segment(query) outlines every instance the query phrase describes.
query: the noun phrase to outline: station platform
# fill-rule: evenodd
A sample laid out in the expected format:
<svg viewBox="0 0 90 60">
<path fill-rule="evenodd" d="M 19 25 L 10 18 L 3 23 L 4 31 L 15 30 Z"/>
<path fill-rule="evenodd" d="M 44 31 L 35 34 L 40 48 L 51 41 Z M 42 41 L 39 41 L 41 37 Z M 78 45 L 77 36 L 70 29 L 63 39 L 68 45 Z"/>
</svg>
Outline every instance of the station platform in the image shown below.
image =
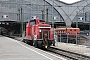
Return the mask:
<svg viewBox="0 0 90 60">
<path fill-rule="evenodd" d="M 56 48 L 68 51 L 81 54 L 83 55 L 90 56 L 90 47 L 88 46 L 82 45 L 78 45 L 74 44 L 66 43 L 57 42 L 55 48 Z"/>
<path fill-rule="evenodd" d="M 42 50 L 29 45 L 22 42 L 21 41 L 17 41 L 17 40 L 2 36 L 0 36 L 0 60 L 68 60 L 62 57 L 58 56 L 57 56 L 48 52 Z"/>
</svg>

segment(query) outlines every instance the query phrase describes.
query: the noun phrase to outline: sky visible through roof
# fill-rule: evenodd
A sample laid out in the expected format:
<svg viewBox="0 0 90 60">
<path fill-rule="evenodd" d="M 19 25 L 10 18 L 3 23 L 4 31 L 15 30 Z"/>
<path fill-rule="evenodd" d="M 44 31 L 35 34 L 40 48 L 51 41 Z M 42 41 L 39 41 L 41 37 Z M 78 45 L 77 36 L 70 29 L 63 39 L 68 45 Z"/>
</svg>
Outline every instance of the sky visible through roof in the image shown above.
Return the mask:
<svg viewBox="0 0 90 60">
<path fill-rule="evenodd" d="M 79 1 L 81 0 L 59 0 L 69 4 Z"/>
</svg>

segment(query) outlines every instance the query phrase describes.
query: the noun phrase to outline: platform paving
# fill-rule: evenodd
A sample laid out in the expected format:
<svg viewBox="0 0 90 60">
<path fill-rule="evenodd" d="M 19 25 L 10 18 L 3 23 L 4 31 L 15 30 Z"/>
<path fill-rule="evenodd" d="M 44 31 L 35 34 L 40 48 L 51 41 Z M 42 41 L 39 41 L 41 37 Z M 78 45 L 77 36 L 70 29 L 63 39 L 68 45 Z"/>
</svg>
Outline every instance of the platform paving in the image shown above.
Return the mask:
<svg viewBox="0 0 90 60">
<path fill-rule="evenodd" d="M 20 41 L 15 40 L 7 37 L 1 36 L 0 37 L 0 60 L 67 60 L 59 56 L 57 56 L 52 54 L 39 49 L 35 48 L 24 43 Z"/>
</svg>

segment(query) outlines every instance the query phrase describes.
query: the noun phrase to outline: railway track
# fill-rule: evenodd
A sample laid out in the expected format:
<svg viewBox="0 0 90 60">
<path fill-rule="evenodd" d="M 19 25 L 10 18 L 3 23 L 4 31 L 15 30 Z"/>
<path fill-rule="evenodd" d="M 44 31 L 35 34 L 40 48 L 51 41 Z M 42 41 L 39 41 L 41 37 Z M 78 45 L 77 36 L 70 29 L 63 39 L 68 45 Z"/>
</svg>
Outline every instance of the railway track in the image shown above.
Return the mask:
<svg viewBox="0 0 90 60">
<path fill-rule="evenodd" d="M 46 50 L 56 54 L 63 56 L 72 60 L 90 60 L 90 56 L 83 55 L 76 53 L 64 50 L 52 47 L 50 47 Z M 14 37 L 9 37 L 12 38 L 14 39 Z"/>
<path fill-rule="evenodd" d="M 61 55 L 74 60 L 90 60 L 90 57 L 85 55 L 83 55 L 76 53 L 68 51 L 62 50 L 63 49 L 59 49 L 52 47 L 51 47 L 47 49 L 49 51 L 55 53 L 59 55 Z"/>
</svg>

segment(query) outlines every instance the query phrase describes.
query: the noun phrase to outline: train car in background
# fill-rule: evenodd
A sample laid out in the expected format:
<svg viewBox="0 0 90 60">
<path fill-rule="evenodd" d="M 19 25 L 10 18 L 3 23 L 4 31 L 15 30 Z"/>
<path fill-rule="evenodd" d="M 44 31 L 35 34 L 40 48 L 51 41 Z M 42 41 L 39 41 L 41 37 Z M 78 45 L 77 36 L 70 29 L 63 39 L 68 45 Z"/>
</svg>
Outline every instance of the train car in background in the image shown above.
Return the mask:
<svg viewBox="0 0 90 60">
<path fill-rule="evenodd" d="M 7 35 L 7 31 L 4 27 L 0 27 L 0 35 Z"/>
<path fill-rule="evenodd" d="M 78 28 L 66 28 L 66 34 L 67 32 L 69 36 L 76 37 L 77 34 L 77 37 L 80 37 L 80 29 Z"/>
<path fill-rule="evenodd" d="M 80 34 L 80 29 L 78 28 L 55 28 L 55 30 L 56 34 L 60 34 L 60 33 L 64 35 L 65 35 L 69 34 L 67 35 L 73 37 L 76 36 L 76 33 L 79 38 Z"/>
<path fill-rule="evenodd" d="M 66 28 L 55 28 L 55 32 L 59 38 L 58 37 L 58 41 L 60 41 L 60 37 L 62 37 L 62 40 L 65 40 L 65 43 L 67 39 L 71 42 L 76 42 L 76 38 L 78 40 L 80 37 L 80 29 L 78 28 L 72 28 L 68 27 Z M 67 37 L 68 37 L 69 38 L 67 38 Z"/>
<path fill-rule="evenodd" d="M 4 33 L 2 34 L 6 35 L 10 36 L 18 34 L 20 34 L 20 26 L 21 26 L 20 22 L 14 21 L 0 21 L 0 26 L 1 28 L 2 26 L 6 32 L 6 34 Z M 5 29 L 6 29 L 7 30 L 5 30 Z"/>
</svg>

